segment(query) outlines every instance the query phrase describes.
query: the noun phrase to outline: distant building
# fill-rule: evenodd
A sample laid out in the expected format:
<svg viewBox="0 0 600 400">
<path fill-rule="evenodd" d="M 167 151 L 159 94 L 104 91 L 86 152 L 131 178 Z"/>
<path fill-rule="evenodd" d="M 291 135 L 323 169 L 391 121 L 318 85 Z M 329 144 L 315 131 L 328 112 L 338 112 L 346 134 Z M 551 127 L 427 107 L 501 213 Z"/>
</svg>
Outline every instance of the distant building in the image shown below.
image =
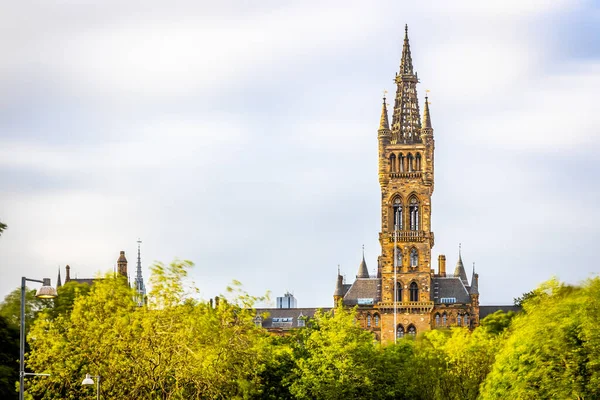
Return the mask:
<svg viewBox="0 0 600 400">
<path fill-rule="evenodd" d="M 297 302 L 292 293 L 286 292 L 283 297 L 277 297 L 276 300 L 276 308 L 281 309 L 297 308 Z"/>
</svg>

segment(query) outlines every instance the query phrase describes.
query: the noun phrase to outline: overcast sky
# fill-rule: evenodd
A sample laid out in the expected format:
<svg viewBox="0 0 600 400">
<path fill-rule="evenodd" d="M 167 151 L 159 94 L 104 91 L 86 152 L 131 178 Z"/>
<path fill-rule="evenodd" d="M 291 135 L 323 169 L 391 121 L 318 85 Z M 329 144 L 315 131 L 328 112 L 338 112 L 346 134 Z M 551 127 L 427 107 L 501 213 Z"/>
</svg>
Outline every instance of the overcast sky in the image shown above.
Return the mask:
<svg viewBox="0 0 600 400">
<path fill-rule="evenodd" d="M 553 276 L 572 284 L 596 275 L 600 220 L 600 109 L 600 8 L 597 2 L 547 0 L 420 2 L 309 1 L 211 2 L 108 1 L 88 2 L 4 1 L 0 8 L 0 219 L 9 226 L 0 239 L 0 297 L 20 285 L 20 277 L 56 279 L 58 266 L 70 265 L 73 276 L 84 278 L 112 270 L 122 249 L 127 254 L 131 276 L 135 273 L 136 241 L 140 236 L 145 279 L 154 260 L 190 259 L 197 264 L 191 274 L 205 299 L 221 292 L 235 278 L 252 294 L 294 292 L 300 307 L 331 306 L 338 264 L 349 280 L 356 276 L 364 243 L 368 269 L 374 271 L 379 252 L 380 194 L 377 173 L 377 133 L 383 89 L 395 94 L 394 77 L 400 62 L 404 24 L 408 22 L 414 67 L 419 76 L 418 94 L 422 110 L 425 90 L 429 89 L 436 144 L 432 224 L 436 239 L 432 260 L 445 253 L 452 271 L 461 241 L 469 277 L 473 261 L 480 273 L 481 304 L 505 304 Z"/>
</svg>

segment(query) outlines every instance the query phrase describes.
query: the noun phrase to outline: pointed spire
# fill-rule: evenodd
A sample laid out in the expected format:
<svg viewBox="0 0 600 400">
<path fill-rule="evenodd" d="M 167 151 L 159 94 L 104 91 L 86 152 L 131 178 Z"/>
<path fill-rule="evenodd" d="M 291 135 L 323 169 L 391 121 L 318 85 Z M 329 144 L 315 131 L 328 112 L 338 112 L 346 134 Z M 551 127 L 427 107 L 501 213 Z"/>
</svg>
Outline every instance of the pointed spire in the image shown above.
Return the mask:
<svg viewBox="0 0 600 400">
<path fill-rule="evenodd" d="M 140 246 L 142 242 L 138 237 L 138 254 L 137 261 L 135 282 L 136 298 L 139 307 L 144 304 L 146 292 L 142 274 L 141 255 Z"/>
<path fill-rule="evenodd" d="M 370 277 L 368 271 L 364 255 L 364 246 L 363 244 L 362 251 L 363 251 L 362 260 L 359 266 L 359 268 L 357 278 L 368 278 Z"/>
<path fill-rule="evenodd" d="M 396 74 L 395 81 L 397 86 L 391 128 L 391 144 L 404 144 L 421 143 L 421 117 L 419 107 L 416 87 L 418 83 L 418 78 L 413 69 L 412 59 L 408 34 L 408 29 L 406 25 L 404 41 L 400 66 L 400 72 Z"/>
<path fill-rule="evenodd" d="M 461 245 L 459 242 L 459 258 L 456 265 L 455 269 L 454 274 L 455 277 L 459 277 L 465 286 L 468 286 L 468 282 L 462 259 L 461 252 Z"/>
<path fill-rule="evenodd" d="M 473 269 L 471 282 L 471 286 L 469 292 L 469 294 L 474 295 L 479 295 L 478 288 L 478 275 L 475 271 L 475 263 L 473 263 Z"/>
<path fill-rule="evenodd" d="M 384 91 L 383 101 L 380 122 L 379 130 L 381 131 L 384 130 L 389 131 L 388 113 L 387 109 L 386 100 L 386 91 Z"/>
<path fill-rule="evenodd" d="M 409 40 L 408 35 L 408 26 L 406 23 L 405 28 L 405 34 L 401 60 L 400 69 L 400 74 L 408 74 L 413 75 L 413 69 L 411 53 Z"/>
<path fill-rule="evenodd" d="M 60 265 L 58 268 L 58 273 L 57 282 L 56 286 L 57 288 L 62 286 L 61 276 L 60 271 Z"/>
<path fill-rule="evenodd" d="M 338 274 L 335 291 L 334 292 L 334 301 L 338 298 L 342 298 L 344 294 L 343 285 L 343 277 L 340 272 L 340 267 L 338 264 Z"/>
<path fill-rule="evenodd" d="M 430 114 L 429 107 L 428 97 L 426 94 L 425 99 L 424 109 L 422 127 L 426 129 L 432 129 Z"/>
</svg>

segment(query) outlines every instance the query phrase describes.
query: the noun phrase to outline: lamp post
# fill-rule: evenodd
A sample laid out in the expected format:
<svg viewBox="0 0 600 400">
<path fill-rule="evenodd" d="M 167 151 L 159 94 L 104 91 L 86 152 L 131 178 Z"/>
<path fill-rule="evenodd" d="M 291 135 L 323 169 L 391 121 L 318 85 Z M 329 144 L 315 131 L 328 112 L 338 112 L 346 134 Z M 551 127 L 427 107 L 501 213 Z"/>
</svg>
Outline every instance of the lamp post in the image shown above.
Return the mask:
<svg viewBox="0 0 600 400">
<path fill-rule="evenodd" d="M 42 287 L 38 289 L 35 296 L 44 299 L 48 299 L 57 297 L 57 291 L 51 285 L 49 277 L 42 280 L 30 279 L 22 276 L 21 285 L 21 293 L 20 316 L 20 347 L 19 380 L 19 400 L 24 400 L 24 378 L 26 374 L 24 368 L 25 338 L 25 310 L 26 288 L 26 281 L 42 283 Z"/>
<path fill-rule="evenodd" d="M 99 375 L 95 376 L 91 376 L 90 374 L 86 374 L 86 376 L 82 382 L 82 385 L 93 385 L 94 383 L 93 378 L 97 379 L 96 384 L 97 384 L 96 389 L 96 396 L 97 400 L 100 400 L 100 377 Z"/>
</svg>

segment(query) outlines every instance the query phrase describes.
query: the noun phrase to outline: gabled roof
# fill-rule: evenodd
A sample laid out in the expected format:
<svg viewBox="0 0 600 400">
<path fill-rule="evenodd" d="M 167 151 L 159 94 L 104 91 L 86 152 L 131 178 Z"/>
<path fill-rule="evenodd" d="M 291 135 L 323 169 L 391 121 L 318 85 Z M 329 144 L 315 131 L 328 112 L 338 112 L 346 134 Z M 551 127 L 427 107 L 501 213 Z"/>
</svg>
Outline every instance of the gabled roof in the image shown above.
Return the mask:
<svg viewBox="0 0 600 400">
<path fill-rule="evenodd" d="M 454 298 L 456 303 L 470 303 L 471 301 L 468 290 L 467 288 L 459 277 L 433 277 L 433 288 L 432 299 L 437 304 L 442 304 L 441 298 Z"/>
<path fill-rule="evenodd" d="M 344 305 L 354 305 L 358 304 L 358 299 L 372 299 L 374 305 L 378 300 L 378 288 L 380 284 L 381 280 L 377 278 L 364 278 L 366 279 L 357 278 L 351 286 L 345 295 L 343 299 Z"/>
</svg>

